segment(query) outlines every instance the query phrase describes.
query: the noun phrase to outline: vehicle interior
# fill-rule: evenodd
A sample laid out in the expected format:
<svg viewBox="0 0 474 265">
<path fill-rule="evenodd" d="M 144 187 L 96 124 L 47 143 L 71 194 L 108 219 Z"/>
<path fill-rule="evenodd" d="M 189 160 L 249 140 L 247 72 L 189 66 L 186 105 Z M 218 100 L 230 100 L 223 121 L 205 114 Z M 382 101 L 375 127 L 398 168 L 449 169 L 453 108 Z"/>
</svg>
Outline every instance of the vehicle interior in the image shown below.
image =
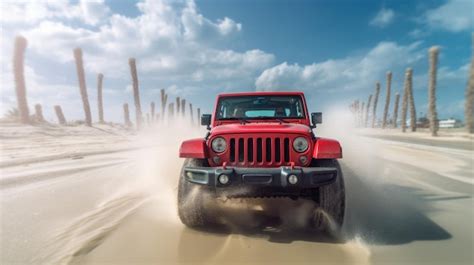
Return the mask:
<svg viewBox="0 0 474 265">
<path fill-rule="evenodd" d="M 300 119 L 305 117 L 301 97 L 297 96 L 241 96 L 237 97 L 225 97 L 220 99 L 217 110 L 217 120 L 238 119 L 250 119 L 273 118 L 291 118 Z"/>
</svg>

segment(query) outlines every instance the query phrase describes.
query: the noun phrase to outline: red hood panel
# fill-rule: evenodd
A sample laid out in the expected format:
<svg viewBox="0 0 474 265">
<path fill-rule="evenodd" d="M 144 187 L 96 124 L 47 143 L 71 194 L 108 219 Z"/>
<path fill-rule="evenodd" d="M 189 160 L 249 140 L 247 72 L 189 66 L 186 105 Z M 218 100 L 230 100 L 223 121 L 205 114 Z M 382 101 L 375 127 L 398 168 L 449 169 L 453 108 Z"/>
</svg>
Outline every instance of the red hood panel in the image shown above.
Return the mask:
<svg viewBox="0 0 474 265">
<path fill-rule="evenodd" d="M 212 128 L 211 133 L 213 135 L 231 134 L 246 133 L 279 133 L 286 134 L 290 133 L 307 135 L 311 133 L 311 130 L 308 126 L 299 124 L 282 123 L 282 124 L 274 122 L 261 122 L 259 123 L 233 124 L 222 125 Z"/>
</svg>

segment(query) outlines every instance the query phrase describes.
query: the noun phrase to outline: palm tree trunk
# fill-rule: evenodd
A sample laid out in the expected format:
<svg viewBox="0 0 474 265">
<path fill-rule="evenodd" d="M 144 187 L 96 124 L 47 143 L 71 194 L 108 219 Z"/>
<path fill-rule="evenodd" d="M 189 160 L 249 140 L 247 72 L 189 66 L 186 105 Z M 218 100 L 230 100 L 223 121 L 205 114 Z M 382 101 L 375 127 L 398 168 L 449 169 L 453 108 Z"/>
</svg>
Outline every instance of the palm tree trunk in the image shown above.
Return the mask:
<svg viewBox="0 0 474 265">
<path fill-rule="evenodd" d="M 98 94 L 98 109 L 99 119 L 99 123 L 104 123 L 104 119 L 103 104 L 102 90 L 103 78 L 103 74 L 99 72 L 97 80 L 98 86 L 97 90 Z"/>
<path fill-rule="evenodd" d="M 132 126 L 131 119 L 130 121 L 129 107 L 127 103 L 125 103 L 124 105 L 123 103 L 124 118 L 124 122 L 125 126 L 130 127 Z"/>
<path fill-rule="evenodd" d="M 372 122 L 372 126 L 370 127 L 374 128 L 375 126 L 376 118 L 376 114 L 378 99 L 380 91 L 380 84 L 378 81 L 376 84 L 376 88 L 374 100 L 373 111 Z"/>
<path fill-rule="evenodd" d="M 182 99 L 181 102 L 181 113 L 183 118 L 185 118 L 186 101 L 185 99 L 184 99 Z"/>
<path fill-rule="evenodd" d="M 156 103 L 152 102 L 150 104 L 151 111 L 150 109 L 151 115 L 151 120 L 153 124 L 155 121 L 155 104 Z"/>
<path fill-rule="evenodd" d="M 366 106 L 365 122 L 365 127 L 368 127 L 369 117 L 369 113 L 371 105 L 372 97 L 373 97 L 372 94 L 370 94 L 368 99 L 367 108 Z"/>
<path fill-rule="evenodd" d="M 197 108 L 197 126 L 200 126 L 201 112 L 200 108 Z"/>
<path fill-rule="evenodd" d="M 191 124 L 192 125 L 194 125 L 194 118 L 193 111 L 193 107 L 192 103 L 189 103 L 190 110 Z"/>
<path fill-rule="evenodd" d="M 365 123 L 364 117 L 365 107 L 365 102 L 362 102 L 362 106 L 361 107 L 359 116 L 360 118 L 360 127 L 363 127 Z"/>
<path fill-rule="evenodd" d="M 169 124 L 173 121 L 174 115 L 174 109 L 175 111 L 174 103 L 170 103 L 168 106 L 168 124 Z"/>
<path fill-rule="evenodd" d="M 180 97 L 177 97 L 176 100 L 176 117 L 179 117 L 179 114 L 181 110 L 180 106 L 181 102 L 181 101 Z"/>
<path fill-rule="evenodd" d="M 55 105 L 54 107 L 56 115 L 58 119 L 59 124 L 62 125 L 66 125 L 66 120 L 62 111 L 62 109 L 59 105 Z"/>
<path fill-rule="evenodd" d="M 465 98 L 466 96 L 465 107 L 465 122 L 468 133 L 474 133 L 474 34 L 472 34 L 472 42 L 473 46 L 472 48 L 471 63 L 470 67 L 469 78 L 466 89 Z"/>
<path fill-rule="evenodd" d="M 385 128 L 387 124 L 387 118 L 389 109 L 391 93 L 391 88 L 392 74 L 391 72 L 387 72 L 386 79 L 386 97 L 384 110 L 383 117 L 382 128 Z"/>
<path fill-rule="evenodd" d="M 86 126 L 92 126 L 92 120 L 90 106 L 88 98 L 86 83 L 85 78 L 84 68 L 83 64 L 82 51 L 80 48 L 76 48 L 75 50 L 74 48 L 74 54 L 78 79 L 81 97 L 83 103 L 83 107 L 85 115 L 85 122 Z"/>
<path fill-rule="evenodd" d="M 398 107 L 399 103 L 400 95 L 399 93 L 396 93 L 395 98 L 393 114 L 393 128 L 397 128 L 398 111 Z"/>
<path fill-rule="evenodd" d="M 13 68 L 15 84 L 17 100 L 17 104 L 20 117 L 20 122 L 24 124 L 30 123 L 29 111 L 28 107 L 26 91 L 26 87 L 24 75 L 24 56 L 27 45 L 27 41 L 23 36 L 18 36 L 15 40 L 14 52 L 13 63 Z"/>
<path fill-rule="evenodd" d="M 408 101 L 410 108 L 410 127 L 412 132 L 416 132 L 416 119 L 417 121 L 415 104 L 414 98 L 413 87 L 412 77 L 413 75 L 413 70 L 410 68 L 408 68 L 407 71 L 408 92 Z"/>
<path fill-rule="evenodd" d="M 137 129 L 141 129 L 142 119 L 142 113 L 140 100 L 139 89 L 138 77 L 137 75 L 136 62 L 135 58 L 129 58 L 129 63 L 131 74 L 133 85 L 133 91 L 134 99 L 136 114 L 136 123 Z"/>
<path fill-rule="evenodd" d="M 436 85 L 437 69 L 438 59 L 439 47 L 434 46 L 429 49 L 429 61 L 430 65 L 429 74 L 429 92 L 428 96 L 429 112 L 429 116 L 431 135 L 433 136 L 437 136 L 438 128 L 438 122 L 436 106 Z"/>
<path fill-rule="evenodd" d="M 409 70 L 412 70 L 409 68 L 408 67 L 405 73 L 404 90 L 403 94 L 402 103 L 401 120 L 401 124 L 402 132 L 406 132 L 406 120 L 407 116 L 408 104 L 409 84 Z"/>
<path fill-rule="evenodd" d="M 165 92 L 165 90 L 163 89 L 160 90 L 161 96 L 161 117 L 164 122 L 165 116 L 165 112 L 168 96 Z"/>
<path fill-rule="evenodd" d="M 42 110 L 42 106 L 40 104 L 36 104 L 35 107 L 35 120 L 38 122 L 43 122 L 45 121 L 44 118 Z"/>
</svg>

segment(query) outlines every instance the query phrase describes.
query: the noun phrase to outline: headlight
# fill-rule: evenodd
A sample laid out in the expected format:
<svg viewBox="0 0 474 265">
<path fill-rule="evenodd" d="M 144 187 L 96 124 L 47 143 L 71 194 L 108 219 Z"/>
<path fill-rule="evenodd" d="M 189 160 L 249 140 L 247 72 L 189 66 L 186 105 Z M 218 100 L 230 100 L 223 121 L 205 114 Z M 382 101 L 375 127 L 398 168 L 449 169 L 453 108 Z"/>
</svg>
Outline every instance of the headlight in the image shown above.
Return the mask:
<svg viewBox="0 0 474 265">
<path fill-rule="evenodd" d="M 303 137 L 298 137 L 294 139 L 293 143 L 293 147 L 295 151 L 300 153 L 306 151 L 308 148 L 308 141 Z"/>
<path fill-rule="evenodd" d="M 218 138 L 213 139 L 211 143 L 212 150 L 217 153 L 221 153 L 225 151 L 227 146 L 227 144 L 224 138 L 220 137 L 216 137 Z"/>
</svg>

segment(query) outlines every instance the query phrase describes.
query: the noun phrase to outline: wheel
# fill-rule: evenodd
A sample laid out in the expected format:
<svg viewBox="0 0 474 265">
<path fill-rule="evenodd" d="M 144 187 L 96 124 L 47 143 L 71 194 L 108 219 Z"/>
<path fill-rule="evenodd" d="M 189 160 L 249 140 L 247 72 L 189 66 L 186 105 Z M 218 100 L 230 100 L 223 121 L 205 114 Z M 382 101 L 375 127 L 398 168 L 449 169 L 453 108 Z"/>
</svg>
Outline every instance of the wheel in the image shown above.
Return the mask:
<svg viewBox="0 0 474 265">
<path fill-rule="evenodd" d="M 203 227 L 210 223 L 210 217 L 206 215 L 205 206 L 206 199 L 210 198 L 210 193 L 207 187 L 191 183 L 185 179 L 184 168 L 186 166 L 198 167 L 209 166 L 207 161 L 203 159 L 186 159 L 181 170 L 178 187 L 178 215 L 182 223 L 190 227 Z"/>
<path fill-rule="evenodd" d="M 337 178 L 333 183 L 320 187 L 313 197 L 313 200 L 319 205 L 315 210 L 312 222 L 311 221 L 313 227 L 331 234 L 337 234 L 340 230 L 343 224 L 345 208 L 345 191 L 343 173 L 337 160 L 333 159 L 323 159 L 321 160 L 313 160 L 312 165 L 314 167 L 333 167 L 337 169 Z"/>
</svg>

